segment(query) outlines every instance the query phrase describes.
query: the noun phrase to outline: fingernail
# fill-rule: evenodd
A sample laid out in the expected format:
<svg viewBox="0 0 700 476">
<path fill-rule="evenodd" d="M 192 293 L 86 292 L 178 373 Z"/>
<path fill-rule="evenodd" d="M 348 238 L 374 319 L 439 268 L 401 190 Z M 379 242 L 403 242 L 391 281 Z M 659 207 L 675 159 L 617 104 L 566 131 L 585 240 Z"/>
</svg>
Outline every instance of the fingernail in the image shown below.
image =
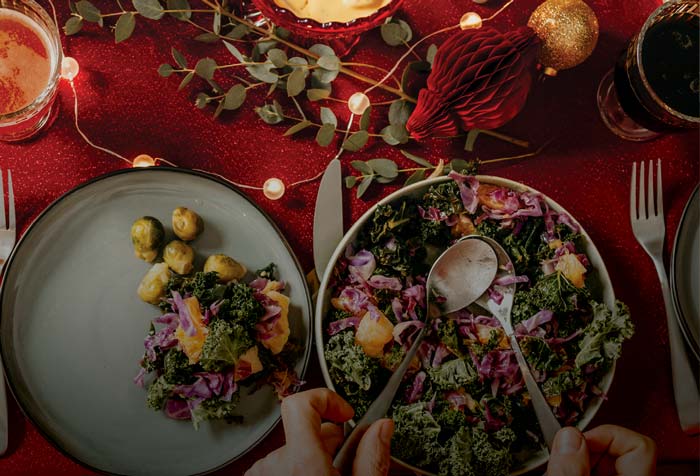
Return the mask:
<svg viewBox="0 0 700 476">
<path fill-rule="evenodd" d="M 394 428 L 394 424 L 392 420 L 388 420 L 384 421 L 380 429 L 380 435 L 379 433 L 380 440 L 383 444 L 388 445 L 390 444 L 393 433 Z"/>
<path fill-rule="evenodd" d="M 569 454 L 576 453 L 583 443 L 583 439 L 579 431 L 574 428 L 568 427 L 560 430 L 555 439 L 555 450 L 561 454 Z"/>
</svg>

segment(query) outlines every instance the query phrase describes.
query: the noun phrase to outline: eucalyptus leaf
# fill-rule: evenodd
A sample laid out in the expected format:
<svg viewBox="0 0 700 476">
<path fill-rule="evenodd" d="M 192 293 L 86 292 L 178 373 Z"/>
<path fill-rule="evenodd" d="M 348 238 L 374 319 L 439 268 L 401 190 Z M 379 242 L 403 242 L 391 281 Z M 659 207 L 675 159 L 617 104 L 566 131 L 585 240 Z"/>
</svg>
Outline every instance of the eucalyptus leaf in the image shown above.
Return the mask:
<svg viewBox="0 0 700 476">
<path fill-rule="evenodd" d="M 357 183 L 357 178 L 358 177 L 350 175 L 352 176 L 346 176 L 345 179 L 345 184 L 346 188 L 350 189 L 351 188 Z"/>
<path fill-rule="evenodd" d="M 289 128 L 284 134 L 284 136 L 290 136 L 295 134 L 307 128 L 313 124 L 310 121 L 304 120 Z"/>
<path fill-rule="evenodd" d="M 368 131 L 358 131 L 349 136 L 343 143 L 342 146 L 343 149 L 351 152 L 355 152 L 360 150 L 367 144 L 369 137 Z"/>
<path fill-rule="evenodd" d="M 438 48 L 436 44 L 431 44 L 427 51 L 426 57 L 426 61 L 432 66 L 435 58 L 436 53 L 438 52 Z"/>
<path fill-rule="evenodd" d="M 213 18 L 213 22 L 212 29 L 215 34 L 219 35 L 221 31 L 221 13 L 218 11 L 216 11 Z"/>
<path fill-rule="evenodd" d="M 219 36 L 213 33 L 209 32 L 206 32 L 195 36 L 194 40 L 199 42 L 206 43 L 212 43 L 217 42 L 220 38 Z"/>
<path fill-rule="evenodd" d="M 404 125 L 407 123 L 412 111 L 412 109 L 408 102 L 404 100 L 398 100 L 393 102 L 390 106 L 388 117 L 390 125 Z"/>
<path fill-rule="evenodd" d="M 399 173 L 397 164 L 393 161 L 389 159 L 383 158 L 379 158 L 375 159 L 370 159 L 367 163 L 377 174 L 384 178 L 393 179 L 397 177 Z"/>
<path fill-rule="evenodd" d="M 167 0 L 166 5 L 168 10 L 178 10 L 173 12 L 169 12 L 171 16 L 181 21 L 185 21 L 191 18 L 192 14 L 190 5 L 188 0 Z"/>
<path fill-rule="evenodd" d="M 217 63 L 211 58 L 201 58 L 197 63 L 194 70 L 195 74 L 196 74 L 206 80 L 211 80 L 213 77 L 217 67 Z"/>
<path fill-rule="evenodd" d="M 246 59 L 244 55 L 233 45 L 229 42 L 225 41 L 223 43 L 229 52 L 241 63 L 245 63 Z"/>
<path fill-rule="evenodd" d="M 380 132 L 382 139 L 388 144 L 394 146 L 398 145 L 401 143 L 392 135 L 391 130 L 392 126 L 390 125 L 383 128 Z"/>
<path fill-rule="evenodd" d="M 337 117 L 331 109 L 324 107 L 320 107 L 320 115 L 322 124 L 331 124 L 336 129 L 338 124 Z"/>
<path fill-rule="evenodd" d="M 411 174 L 408 178 L 404 183 L 404 187 L 421 181 L 425 179 L 425 170 L 418 170 Z"/>
<path fill-rule="evenodd" d="M 288 67 L 290 67 L 295 70 L 302 70 L 304 79 L 306 79 L 310 74 L 308 66 L 308 61 L 301 57 L 291 57 L 287 62 Z"/>
<path fill-rule="evenodd" d="M 267 58 L 273 63 L 276 68 L 282 68 L 286 65 L 287 61 L 287 54 L 282 50 L 277 48 L 273 48 L 267 52 Z"/>
<path fill-rule="evenodd" d="M 277 46 L 277 41 L 273 40 L 261 40 L 256 43 L 254 48 L 260 55 L 264 55 L 270 50 Z"/>
<path fill-rule="evenodd" d="M 194 72 L 189 72 L 183 79 L 178 87 L 178 91 L 182 90 L 190 83 L 194 76 Z"/>
<path fill-rule="evenodd" d="M 481 132 L 479 129 L 471 129 L 467 134 L 467 136 L 465 146 L 465 150 L 471 152 L 475 149 L 474 148 L 475 142 Z"/>
<path fill-rule="evenodd" d="M 273 100 L 273 107 L 274 107 L 276 112 L 281 116 L 285 115 L 284 114 L 283 109 L 281 105 L 277 100 Z"/>
<path fill-rule="evenodd" d="M 378 176 L 374 178 L 378 183 L 383 184 L 388 184 L 393 182 L 396 178 L 397 177 L 392 178 L 380 176 Z"/>
<path fill-rule="evenodd" d="M 330 47 L 326 45 L 322 44 L 314 44 L 309 50 L 310 52 L 319 57 L 326 56 L 336 56 L 334 50 Z"/>
<path fill-rule="evenodd" d="M 273 71 L 274 67 L 273 63 L 269 61 L 262 64 L 257 64 L 251 65 L 246 67 L 246 69 L 254 78 L 259 80 L 263 82 L 273 84 L 277 82 L 279 78 L 278 74 Z"/>
<path fill-rule="evenodd" d="M 286 86 L 288 97 L 294 97 L 300 94 L 304 90 L 306 86 L 305 77 L 305 73 L 303 69 L 295 69 L 288 77 Z"/>
<path fill-rule="evenodd" d="M 368 130 L 370 125 L 372 107 L 370 105 L 363 113 L 360 120 L 360 129 L 363 130 Z"/>
<path fill-rule="evenodd" d="M 171 49 L 171 53 L 174 60 L 175 60 L 176 64 L 182 68 L 187 68 L 187 61 L 183 55 L 178 50 L 173 47 Z"/>
<path fill-rule="evenodd" d="M 335 137 L 335 127 L 331 124 L 324 124 L 318 131 L 316 137 L 316 141 L 319 145 L 323 147 L 327 147 L 332 142 Z"/>
<path fill-rule="evenodd" d="M 374 175 L 374 171 L 372 168 L 367 162 L 357 160 L 355 161 L 351 161 L 350 165 L 356 170 L 364 175 Z"/>
<path fill-rule="evenodd" d="M 239 40 L 245 37 L 250 31 L 246 25 L 242 24 L 238 24 L 229 32 L 225 36 L 228 38 L 235 40 Z"/>
<path fill-rule="evenodd" d="M 317 79 L 320 83 L 324 84 L 328 84 L 332 82 L 337 78 L 339 74 L 339 70 L 327 70 L 323 68 L 318 68 L 313 71 L 312 76 Z"/>
<path fill-rule="evenodd" d="M 204 109 L 207 105 L 209 101 L 210 97 L 205 93 L 201 92 L 197 95 L 195 102 L 195 106 L 200 109 Z"/>
<path fill-rule="evenodd" d="M 166 78 L 173 74 L 174 70 L 174 68 L 169 64 L 161 64 L 159 68 L 158 67 L 158 72 L 160 76 Z"/>
<path fill-rule="evenodd" d="M 470 164 L 468 161 L 461 159 L 453 159 L 450 163 L 449 165 L 451 170 L 453 170 L 459 173 L 460 173 L 464 170 L 466 170 L 470 169 Z"/>
<path fill-rule="evenodd" d="M 307 91 L 307 97 L 309 100 L 313 102 L 328 98 L 330 95 L 330 91 L 322 89 L 310 89 L 308 90 Z"/>
<path fill-rule="evenodd" d="M 102 18 L 100 10 L 88 0 L 80 0 L 75 5 L 77 10 L 80 16 L 86 21 L 94 23 L 102 23 Z"/>
<path fill-rule="evenodd" d="M 326 70 L 331 71 L 339 71 L 341 64 L 340 60 L 337 56 L 333 55 L 325 55 L 320 57 L 317 61 L 318 66 Z"/>
<path fill-rule="evenodd" d="M 403 29 L 398 23 L 394 23 L 390 22 L 382 25 L 380 30 L 383 41 L 390 46 L 398 46 L 403 44 L 406 40 L 406 33 Z"/>
<path fill-rule="evenodd" d="M 247 93 L 246 88 L 240 84 L 236 84 L 229 89 L 224 98 L 224 109 L 229 110 L 235 110 L 241 107 L 245 101 Z"/>
<path fill-rule="evenodd" d="M 158 0 L 133 0 L 133 5 L 137 12 L 146 18 L 154 20 L 158 20 L 162 18 L 164 14 L 164 10 L 162 6 Z"/>
<path fill-rule="evenodd" d="M 332 84 L 330 83 L 325 83 L 323 82 L 319 79 L 317 74 L 312 74 L 310 84 L 312 89 L 318 89 L 327 91 L 330 95 L 332 91 Z"/>
<path fill-rule="evenodd" d="M 75 16 L 71 16 L 67 21 L 63 27 L 64 33 L 68 36 L 76 34 L 82 29 L 83 25 L 83 19 L 79 17 Z"/>
<path fill-rule="evenodd" d="M 410 42 L 413 38 L 413 33 L 411 28 L 409 24 L 403 20 L 399 19 L 397 20 L 391 20 L 397 22 L 401 28 L 404 34 L 405 43 L 406 42 Z"/>
<path fill-rule="evenodd" d="M 125 13 L 120 16 L 115 25 L 115 43 L 119 43 L 128 39 L 132 35 L 135 28 L 135 15 L 130 12 L 129 13 Z"/>
<path fill-rule="evenodd" d="M 290 31 L 282 27 L 276 26 L 274 30 L 275 34 L 278 38 L 284 39 L 288 39 L 291 35 Z"/>
<path fill-rule="evenodd" d="M 74 2 L 73 1 L 69 1 L 68 3 L 69 5 L 69 9 L 72 14 L 78 14 L 78 12 Z"/>
<path fill-rule="evenodd" d="M 398 124 L 393 124 L 386 127 L 381 131 L 382 137 L 387 144 L 392 145 L 404 144 L 409 141 L 409 135 L 404 125 Z"/>
<path fill-rule="evenodd" d="M 410 153 L 406 151 L 402 150 L 401 152 L 405 157 L 421 166 L 428 168 L 433 168 L 433 165 L 427 160 L 423 158 Z"/>
<path fill-rule="evenodd" d="M 256 108 L 256 111 L 260 117 L 265 123 L 273 125 L 282 122 L 284 119 L 282 115 L 274 104 L 267 104 L 263 106 Z"/>
<path fill-rule="evenodd" d="M 374 178 L 374 176 L 369 176 L 364 178 L 363 178 L 360 184 L 357 189 L 356 195 L 358 199 L 362 197 L 365 193 L 371 184 Z"/>
</svg>

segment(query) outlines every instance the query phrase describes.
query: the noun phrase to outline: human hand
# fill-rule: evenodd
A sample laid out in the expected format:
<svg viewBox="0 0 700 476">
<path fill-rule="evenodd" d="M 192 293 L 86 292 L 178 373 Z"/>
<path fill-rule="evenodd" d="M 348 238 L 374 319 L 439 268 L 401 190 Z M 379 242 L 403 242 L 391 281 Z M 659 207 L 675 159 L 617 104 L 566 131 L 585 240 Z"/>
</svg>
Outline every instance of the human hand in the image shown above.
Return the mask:
<svg viewBox="0 0 700 476">
<path fill-rule="evenodd" d="M 547 476 L 656 476 L 656 445 L 650 438 L 627 429 L 612 425 L 602 425 L 582 434 L 577 429 L 569 427 L 564 428 L 557 433 L 553 446 L 548 466 Z"/>
<path fill-rule="evenodd" d="M 280 474 L 292 476 L 310 475 L 327 476 L 339 476 L 339 471 L 333 467 L 333 456 L 344 439 L 342 427 L 336 424 L 347 421 L 353 417 L 354 412 L 351 406 L 337 394 L 327 389 L 314 389 L 287 397 L 282 402 L 282 418 L 285 432 L 286 444 L 259 461 L 245 473 L 245 476 L 270 476 Z M 352 474 L 356 476 L 387 476 L 390 464 L 390 443 L 393 432 L 393 421 L 385 419 L 376 422 L 369 427 L 358 444 Z"/>
</svg>

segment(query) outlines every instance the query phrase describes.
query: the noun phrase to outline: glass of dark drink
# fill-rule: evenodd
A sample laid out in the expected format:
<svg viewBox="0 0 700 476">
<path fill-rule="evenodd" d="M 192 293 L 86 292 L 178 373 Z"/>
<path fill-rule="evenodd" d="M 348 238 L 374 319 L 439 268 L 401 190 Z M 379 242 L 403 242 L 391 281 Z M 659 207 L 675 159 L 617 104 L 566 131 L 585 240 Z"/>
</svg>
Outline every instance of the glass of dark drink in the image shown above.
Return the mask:
<svg viewBox="0 0 700 476">
<path fill-rule="evenodd" d="M 599 86 L 597 100 L 602 119 L 613 132 L 624 139 L 638 141 L 653 139 L 661 134 L 700 126 L 700 0 L 674 0 L 661 5 L 647 20 L 640 31 L 631 41 L 626 50 L 622 52 L 614 68 L 604 77 Z"/>
</svg>

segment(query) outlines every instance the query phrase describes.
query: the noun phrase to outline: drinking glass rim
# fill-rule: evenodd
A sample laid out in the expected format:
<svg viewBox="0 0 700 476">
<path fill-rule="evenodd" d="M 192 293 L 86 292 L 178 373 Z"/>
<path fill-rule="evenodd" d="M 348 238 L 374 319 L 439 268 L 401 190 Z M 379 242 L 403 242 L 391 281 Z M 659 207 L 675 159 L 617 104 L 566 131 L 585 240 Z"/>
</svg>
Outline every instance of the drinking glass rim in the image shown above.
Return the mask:
<svg viewBox="0 0 700 476">
<path fill-rule="evenodd" d="M 641 79 L 647 91 L 655 102 L 670 114 L 678 118 L 695 123 L 700 123 L 700 117 L 687 115 L 667 105 L 656 93 L 649 82 L 647 78 L 642 57 L 642 47 L 647 32 L 654 23 L 661 12 L 674 5 L 686 3 L 691 5 L 694 4 L 700 6 L 700 2 L 696 0 L 670 0 L 662 4 L 652 12 L 643 25 L 639 33 L 635 53 Z M 697 11 L 695 16 L 700 16 Z"/>
<path fill-rule="evenodd" d="M 21 0 L 21 3 L 30 7 L 44 22 L 48 28 L 47 36 L 52 44 L 48 46 L 57 49 L 56 60 L 52 70 L 49 82 L 40 95 L 31 103 L 16 111 L 5 114 L 0 114 L 0 123 L 22 116 L 35 109 L 34 114 L 29 114 L 30 117 L 40 110 L 38 106 L 48 98 L 54 94 L 57 84 L 60 79 L 60 75 L 62 59 L 62 48 L 60 35 L 57 25 L 42 6 L 33 0 Z"/>
</svg>

